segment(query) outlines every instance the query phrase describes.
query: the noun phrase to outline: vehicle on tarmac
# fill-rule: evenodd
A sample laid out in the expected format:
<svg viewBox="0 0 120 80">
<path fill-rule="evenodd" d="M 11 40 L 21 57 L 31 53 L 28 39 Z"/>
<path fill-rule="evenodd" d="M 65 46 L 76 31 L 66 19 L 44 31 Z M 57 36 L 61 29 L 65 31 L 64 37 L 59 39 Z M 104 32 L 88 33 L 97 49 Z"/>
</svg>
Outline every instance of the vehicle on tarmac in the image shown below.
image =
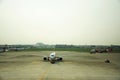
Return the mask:
<svg viewBox="0 0 120 80">
<path fill-rule="evenodd" d="M 91 54 L 96 53 L 108 53 L 112 51 L 112 48 L 107 48 L 103 49 L 91 49 L 90 52 Z"/>
</svg>

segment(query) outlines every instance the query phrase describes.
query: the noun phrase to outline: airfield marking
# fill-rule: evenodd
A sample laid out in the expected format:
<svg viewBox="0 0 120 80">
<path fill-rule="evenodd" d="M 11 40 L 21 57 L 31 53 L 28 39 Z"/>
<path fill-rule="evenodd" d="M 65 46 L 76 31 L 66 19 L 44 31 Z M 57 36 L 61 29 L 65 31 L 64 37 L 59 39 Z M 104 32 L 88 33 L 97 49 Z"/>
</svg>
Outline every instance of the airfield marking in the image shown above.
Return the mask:
<svg viewBox="0 0 120 80">
<path fill-rule="evenodd" d="M 51 66 L 49 68 L 44 71 L 40 78 L 40 80 L 44 80 L 45 76 L 48 72 L 50 70 Z"/>
<path fill-rule="evenodd" d="M 74 62 L 65 62 L 63 63 L 67 63 L 70 64 Z"/>
<path fill-rule="evenodd" d="M 33 61 L 32 64 L 36 64 L 41 63 L 41 61 Z"/>
</svg>

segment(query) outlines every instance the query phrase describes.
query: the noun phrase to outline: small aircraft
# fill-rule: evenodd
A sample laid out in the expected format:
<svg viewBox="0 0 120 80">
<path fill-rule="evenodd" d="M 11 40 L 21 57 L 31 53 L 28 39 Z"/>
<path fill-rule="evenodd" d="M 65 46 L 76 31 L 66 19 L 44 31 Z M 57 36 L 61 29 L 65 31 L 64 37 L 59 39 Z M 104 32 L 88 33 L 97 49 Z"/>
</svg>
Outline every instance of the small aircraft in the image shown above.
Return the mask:
<svg viewBox="0 0 120 80">
<path fill-rule="evenodd" d="M 48 56 L 50 57 L 44 57 L 43 60 L 45 61 L 49 61 L 53 64 L 57 61 L 62 61 L 64 59 L 61 57 L 56 57 L 55 53 L 56 54 L 57 53 L 53 52 Z"/>
</svg>

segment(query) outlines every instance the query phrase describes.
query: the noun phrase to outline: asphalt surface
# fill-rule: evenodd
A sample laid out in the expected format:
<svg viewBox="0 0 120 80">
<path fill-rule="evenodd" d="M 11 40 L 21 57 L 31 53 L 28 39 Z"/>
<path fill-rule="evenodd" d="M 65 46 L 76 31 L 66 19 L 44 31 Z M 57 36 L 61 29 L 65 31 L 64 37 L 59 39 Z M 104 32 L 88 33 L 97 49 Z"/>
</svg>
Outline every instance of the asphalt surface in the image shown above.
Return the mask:
<svg viewBox="0 0 120 80">
<path fill-rule="evenodd" d="M 120 80 L 120 63 L 119 65 L 120 59 L 120 53 L 105 53 L 99 54 L 101 53 L 94 54 L 78 52 L 64 51 L 56 51 L 56 55 L 64 57 L 62 62 L 57 62 L 54 64 L 49 63 L 51 62 L 43 61 L 43 57 L 45 56 L 49 56 L 49 54 L 53 51 L 40 51 L 42 52 L 36 51 L 37 52 L 33 51 L 29 52 L 20 51 L 18 52 L 10 52 L 0 53 L 0 80 Z M 110 60 L 110 63 L 105 63 L 106 58 Z"/>
</svg>

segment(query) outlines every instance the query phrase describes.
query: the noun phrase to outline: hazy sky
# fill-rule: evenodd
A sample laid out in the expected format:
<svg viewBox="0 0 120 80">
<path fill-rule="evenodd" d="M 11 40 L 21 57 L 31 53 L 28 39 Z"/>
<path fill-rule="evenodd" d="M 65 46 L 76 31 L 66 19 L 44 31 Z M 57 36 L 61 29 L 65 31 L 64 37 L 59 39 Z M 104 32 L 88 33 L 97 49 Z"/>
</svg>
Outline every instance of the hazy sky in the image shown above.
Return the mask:
<svg viewBox="0 0 120 80">
<path fill-rule="evenodd" d="M 120 46 L 120 0 L 0 0 L 0 44 L 34 44 L 37 42 L 42 42 L 48 44 L 88 44 L 86 45 L 93 44 L 104 45 L 119 44 Z"/>
</svg>

